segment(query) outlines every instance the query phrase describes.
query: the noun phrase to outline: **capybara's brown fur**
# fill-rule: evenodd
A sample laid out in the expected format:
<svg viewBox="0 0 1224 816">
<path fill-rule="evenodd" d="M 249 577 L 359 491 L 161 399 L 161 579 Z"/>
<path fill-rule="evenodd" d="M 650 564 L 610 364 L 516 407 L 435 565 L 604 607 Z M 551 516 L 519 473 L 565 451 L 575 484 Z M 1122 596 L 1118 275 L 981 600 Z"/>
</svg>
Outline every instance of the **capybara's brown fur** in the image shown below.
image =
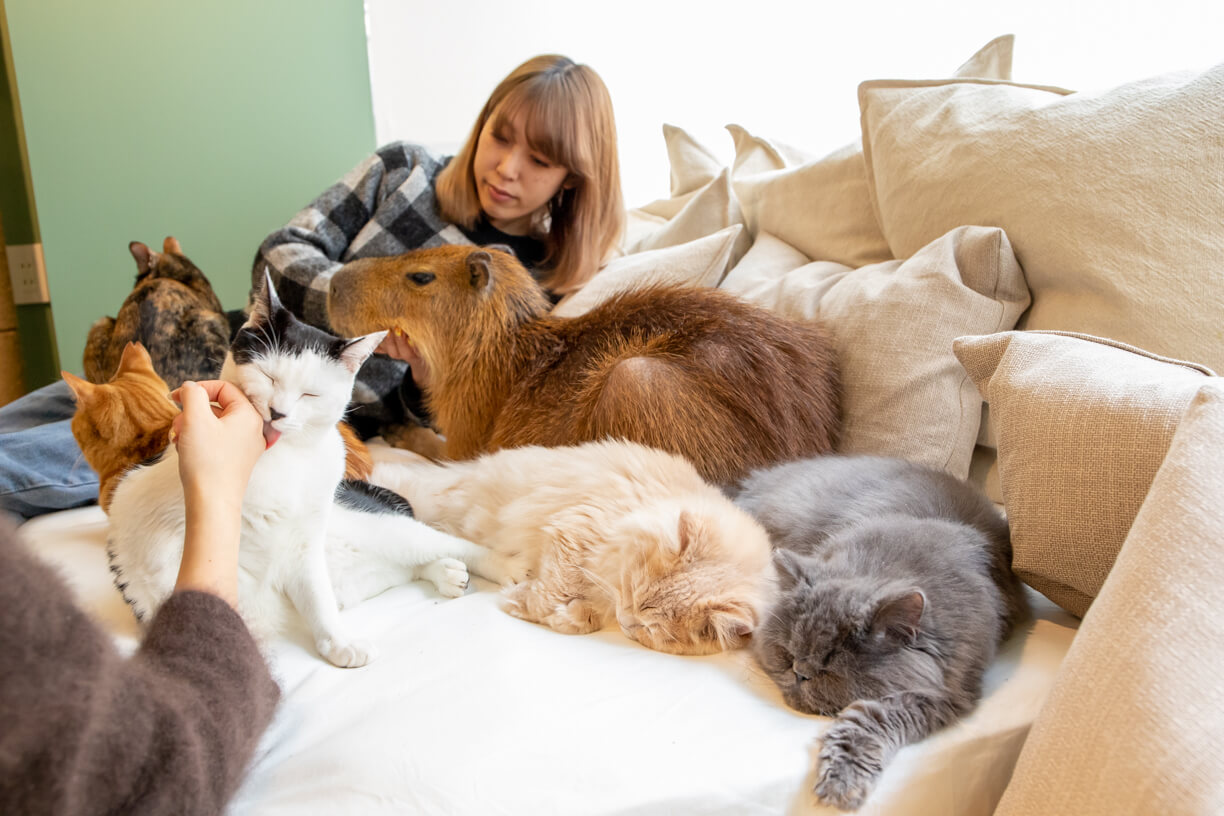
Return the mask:
<svg viewBox="0 0 1224 816">
<path fill-rule="evenodd" d="M 327 304 L 333 328 L 347 337 L 383 329 L 399 329 L 409 338 L 432 372 L 424 399 L 437 427 L 446 436 L 445 454 L 459 460 L 507 447 L 574 444 L 604 438 L 622 438 L 684 455 L 710 481 L 727 485 L 756 467 L 833 450 L 840 426 L 840 388 L 834 350 L 820 327 L 790 321 L 717 290 L 661 285 L 620 294 L 575 319 L 549 316 L 549 300 L 512 254 L 463 246 L 448 246 L 350 262 L 333 276 Z"/>
</svg>

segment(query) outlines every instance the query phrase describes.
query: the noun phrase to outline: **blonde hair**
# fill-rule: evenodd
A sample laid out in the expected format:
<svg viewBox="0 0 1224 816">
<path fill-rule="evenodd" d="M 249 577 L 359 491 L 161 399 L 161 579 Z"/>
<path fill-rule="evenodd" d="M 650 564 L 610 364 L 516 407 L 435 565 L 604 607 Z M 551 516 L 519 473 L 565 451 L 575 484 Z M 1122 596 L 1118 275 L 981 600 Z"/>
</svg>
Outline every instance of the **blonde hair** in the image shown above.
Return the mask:
<svg viewBox="0 0 1224 816">
<path fill-rule="evenodd" d="M 438 177 L 436 191 L 443 219 L 470 229 L 482 214 L 473 171 L 477 142 L 486 124 L 494 115 L 496 128 L 523 112 L 528 143 L 551 162 L 569 170 L 565 182 L 534 227 L 546 248 L 541 283 L 558 294 L 576 289 L 593 276 L 618 240 L 625 218 L 621 188 L 615 126 L 611 98 L 604 83 L 594 70 L 560 55 L 539 55 L 521 64 L 496 87 L 482 109 L 464 146 Z"/>
</svg>

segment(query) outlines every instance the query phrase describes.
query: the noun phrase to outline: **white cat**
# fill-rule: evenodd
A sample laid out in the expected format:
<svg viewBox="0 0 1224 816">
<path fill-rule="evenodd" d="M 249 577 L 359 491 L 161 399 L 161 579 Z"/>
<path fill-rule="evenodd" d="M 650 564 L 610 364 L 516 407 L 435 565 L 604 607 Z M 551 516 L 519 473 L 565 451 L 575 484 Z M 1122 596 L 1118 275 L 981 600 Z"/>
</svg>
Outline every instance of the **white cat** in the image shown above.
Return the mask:
<svg viewBox="0 0 1224 816">
<path fill-rule="evenodd" d="M 506 591 L 508 613 L 569 633 L 589 633 L 615 621 L 626 636 L 656 650 L 687 654 L 704 654 L 741 646 L 757 624 L 774 587 L 770 542 L 764 529 L 713 486 L 705 482 L 687 459 L 630 442 L 601 441 L 563 447 L 524 447 L 496 451 L 473 460 L 438 464 L 402 450 L 371 447 L 375 465 L 370 480 L 406 496 L 420 519 L 455 535 L 478 540 L 504 555 L 527 559 L 534 574 Z"/>
<path fill-rule="evenodd" d="M 460 596 L 468 584 L 467 566 L 494 581 L 507 581 L 522 574 L 511 561 L 469 541 L 434 530 L 403 513 L 360 511 L 334 498 L 344 472 L 345 448 L 336 426 L 344 414 L 357 370 L 378 344 L 385 331 L 343 341 L 303 323 L 282 307 L 269 280 L 227 355 L 220 377 L 239 386 L 265 419 L 265 437 L 270 445 L 257 461 L 244 496 L 239 564 L 239 609 L 256 636 L 264 638 L 288 625 L 290 604 L 305 623 L 321 656 L 338 666 L 357 667 L 373 659 L 372 647 L 346 633 L 338 611 L 409 579 L 427 578 L 446 596 Z M 140 618 L 147 620 L 173 589 L 182 552 L 184 513 L 176 450 L 171 445 L 158 462 L 133 469 L 116 486 L 109 512 L 108 552 L 117 584 Z"/>
</svg>

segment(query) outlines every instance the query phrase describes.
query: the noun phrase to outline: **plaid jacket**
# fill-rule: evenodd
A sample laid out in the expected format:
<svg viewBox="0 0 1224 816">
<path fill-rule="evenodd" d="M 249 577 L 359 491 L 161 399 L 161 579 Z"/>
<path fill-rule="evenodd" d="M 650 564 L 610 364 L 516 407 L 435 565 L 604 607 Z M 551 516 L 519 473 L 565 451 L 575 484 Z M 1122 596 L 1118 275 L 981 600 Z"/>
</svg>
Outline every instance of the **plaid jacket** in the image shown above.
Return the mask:
<svg viewBox="0 0 1224 816">
<path fill-rule="evenodd" d="M 262 284 L 264 269 L 268 269 L 280 300 L 288 309 L 312 325 L 332 332 L 326 309 L 326 298 L 332 275 L 345 263 L 358 258 L 397 255 L 413 249 L 451 244 L 493 243 L 488 226 L 481 232 L 468 233 L 440 217 L 435 192 L 436 179 L 451 157 L 436 158 L 419 145 L 396 141 L 381 148 L 320 195 L 285 226 L 269 235 L 259 247 L 252 270 L 252 293 Z M 355 385 L 350 416 L 365 434 L 376 432 L 379 423 L 397 422 L 412 416 L 420 395 L 406 376 L 406 363 L 376 354 L 361 368 Z M 541 245 L 535 240 L 504 236 L 526 264 L 533 265 L 533 254 Z M 406 394 L 399 394 L 399 387 L 404 380 Z"/>
</svg>

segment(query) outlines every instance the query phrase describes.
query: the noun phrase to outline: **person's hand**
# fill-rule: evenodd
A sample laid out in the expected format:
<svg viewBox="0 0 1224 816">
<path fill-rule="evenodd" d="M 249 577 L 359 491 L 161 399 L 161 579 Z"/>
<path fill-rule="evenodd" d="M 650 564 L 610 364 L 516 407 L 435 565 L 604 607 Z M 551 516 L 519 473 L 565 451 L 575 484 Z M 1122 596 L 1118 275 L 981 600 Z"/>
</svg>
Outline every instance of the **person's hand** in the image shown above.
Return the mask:
<svg viewBox="0 0 1224 816">
<path fill-rule="evenodd" d="M 176 590 L 193 589 L 217 594 L 233 606 L 237 607 L 237 570 L 243 497 L 254 465 L 265 448 L 262 418 L 238 388 L 229 382 L 207 381 L 202 383 L 186 382 L 170 396 L 182 405 L 182 411 L 173 421 L 170 438 L 178 453 L 180 478 L 184 488 L 185 518 L 184 546 Z"/>
<path fill-rule="evenodd" d="M 428 386 L 430 378 L 430 371 L 428 365 L 415 347 L 401 330 L 397 328 L 389 330 L 375 351 L 406 362 L 410 365 L 414 381 L 419 388 L 424 388 Z"/>
<path fill-rule="evenodd" d="M 201 382 L 184 382 L 170 397 L 182 405 L 183 411 L 174 419 L 171 430 L 171 439 L 178 451 L 180 477 L 188 494 L 227 492 L 240 501 L 254 464 L 265 448 L 262 418 L 243 393 L 232 383 L 214 380 Z"/>
</svg>

